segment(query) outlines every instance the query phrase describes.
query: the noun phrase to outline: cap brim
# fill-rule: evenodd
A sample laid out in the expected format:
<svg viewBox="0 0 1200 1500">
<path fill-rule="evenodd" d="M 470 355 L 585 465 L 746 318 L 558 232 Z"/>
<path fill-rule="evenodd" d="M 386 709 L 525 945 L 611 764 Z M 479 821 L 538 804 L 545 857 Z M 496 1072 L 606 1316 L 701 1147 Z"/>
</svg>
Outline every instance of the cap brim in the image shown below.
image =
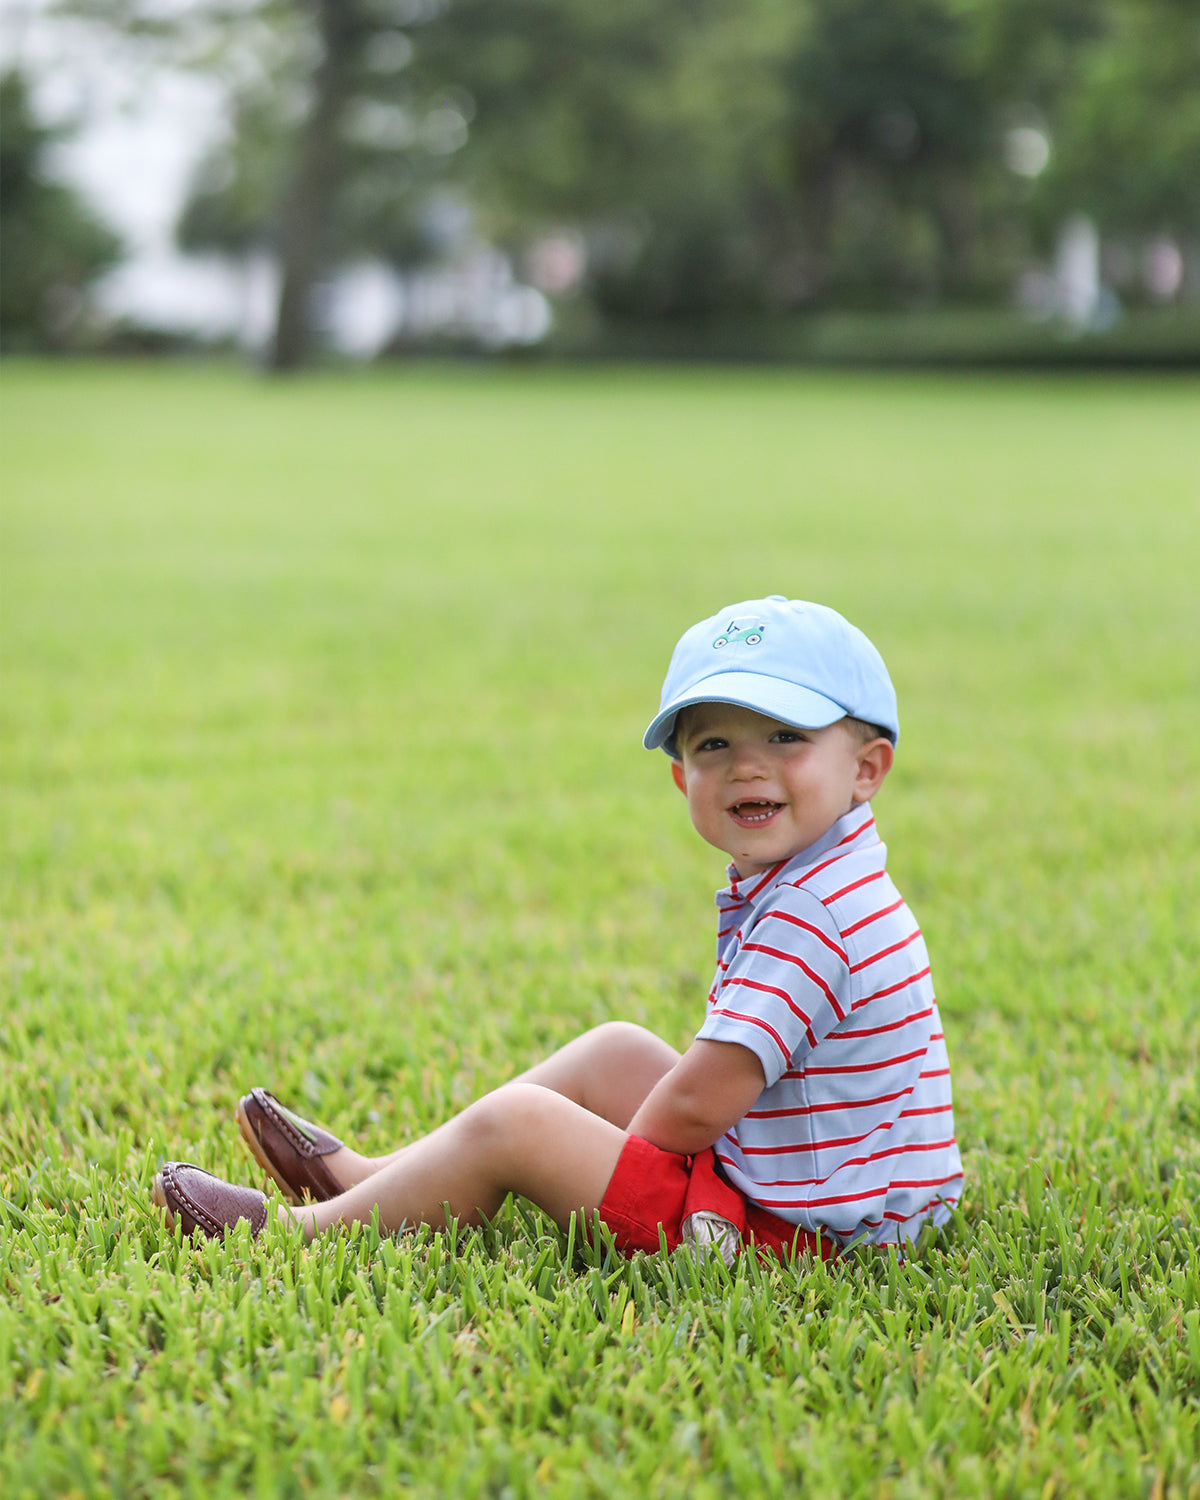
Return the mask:
<svg viewBox="0 0 1200 1500">
<path fill-rule="evenodd" d="M 747 708 L 795 727 L 822 728 L 846 716 L 845 707 L 810 689 L 774 677 L 741 671 L 715 674 L 695 684 L 663 707 L 647 729 L 643 738 L 644 748 L 655 749 L 664 746 L 671 737 L 676 716 L 683 708 L 697 703 L 718 702 Z"/>
</svg>

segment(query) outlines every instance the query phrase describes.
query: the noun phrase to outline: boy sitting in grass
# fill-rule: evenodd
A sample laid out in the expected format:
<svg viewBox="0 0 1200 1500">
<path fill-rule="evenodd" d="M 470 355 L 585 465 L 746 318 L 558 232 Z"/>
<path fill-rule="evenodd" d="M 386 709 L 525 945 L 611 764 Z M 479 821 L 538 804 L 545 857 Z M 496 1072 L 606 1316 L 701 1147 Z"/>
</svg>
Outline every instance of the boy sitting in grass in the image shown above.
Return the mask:
<svg viewBox="0 0 1200 1500">
<path fill-rule="evenodd" d="M 574 1214 L 601 1217 L 624 1252 L 713 1243 L 728 1260 L 744 1242 L 781 1255 L 837 1253 L 855 1243 L 900 1243 L 948 1217 L 962 1185 L 946 1050 L 922 934 L 887 874 L 870 804 L 892 765 L 898 729 L 895 693 L 881 657 L 864 635 L 827 607 L 776 596 L 732 605 L 686 632 L 675 649 L 645 746 L 665 749 L 697 832 L 730 857 L 729 885 L 718 893 L 717 966 L 702 1025 L 684 1055 L 636 1024 L 613 1022 L 594 1028 L 429 1133 L 383 1157 L 363 1156 L 257 1087 L 240 1101 L 236 1119 L 251 1152 L 283 1191 L 306 1238 L 377 1215 L 384 1230 L 493 1217 L 509 1192 L 531 1199 L 565 1228 Z M 267 1219 L 267 1198 L 255 1189 L 233 1186 L 188 1163 L 167 1163 L 154 1181 L 154 1200 L 188 1232 L 218 1238 L 241 1217 L 258 1233 Z"/>
</svg>

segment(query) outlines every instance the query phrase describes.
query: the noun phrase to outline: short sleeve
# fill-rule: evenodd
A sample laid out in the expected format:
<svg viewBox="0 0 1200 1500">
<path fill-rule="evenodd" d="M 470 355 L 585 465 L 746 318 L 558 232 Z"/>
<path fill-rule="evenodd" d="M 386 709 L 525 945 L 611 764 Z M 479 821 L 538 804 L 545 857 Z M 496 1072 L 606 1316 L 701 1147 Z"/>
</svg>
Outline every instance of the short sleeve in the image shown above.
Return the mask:
<svg viewBox="0 0 1200 1500">
<path fill-rule="evenodd" d="M 794 885 L 780 886 L 746 933 L 715 988 L 715 999 L 696 1038 L 737 1043 L 753 1051 L 760 1060 L 768 1088 L 785 1072 L 802 1066 L 804 1057 L 850 1012 L 850 977 L 848 961 L 837 926 L 819 899 Z"/>
</svg>

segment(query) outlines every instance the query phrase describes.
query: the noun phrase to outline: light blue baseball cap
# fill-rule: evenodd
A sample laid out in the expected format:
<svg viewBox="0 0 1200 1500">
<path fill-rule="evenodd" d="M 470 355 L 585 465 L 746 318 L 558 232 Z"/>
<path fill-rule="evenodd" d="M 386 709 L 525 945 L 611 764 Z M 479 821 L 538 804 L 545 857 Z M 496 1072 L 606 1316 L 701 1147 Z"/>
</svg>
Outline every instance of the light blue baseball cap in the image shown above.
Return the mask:
<svg viewBox="0 0 1200 1500">
<path fill-rule="evenodd" d="M 823 605 L 776 596 L 733 604 L 688 629 L 676 646 L 663 685 L 659 711 L 642 739 L 646 749 L 664 748 L 675 756 L 674 731 L 678 711 L 689 705 L 707 701 L 743 706 L 795 727 L 821 728 L 848 715 L 878 726 L 896 744 L 899 733 L 896 695 L 883 660 L 869 639 L 834 610 Z"/>
</svg>

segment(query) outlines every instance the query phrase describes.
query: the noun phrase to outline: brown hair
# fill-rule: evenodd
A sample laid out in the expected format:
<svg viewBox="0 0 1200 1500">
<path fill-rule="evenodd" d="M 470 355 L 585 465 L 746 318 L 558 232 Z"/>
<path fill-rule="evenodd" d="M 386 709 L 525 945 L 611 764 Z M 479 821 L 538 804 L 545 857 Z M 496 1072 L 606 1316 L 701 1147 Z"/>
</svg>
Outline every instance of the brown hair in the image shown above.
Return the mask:
<svg viewBox="0 0 1200 1500">
<path fill-rule="evenodd" d="M 844 721 L 853 734 L 860 739 L 860 743 L 865 744 L 878 738 L 884 738 L 893 741 L 890 733 L 878 725 L 847 715 Z"/>
</svg>

